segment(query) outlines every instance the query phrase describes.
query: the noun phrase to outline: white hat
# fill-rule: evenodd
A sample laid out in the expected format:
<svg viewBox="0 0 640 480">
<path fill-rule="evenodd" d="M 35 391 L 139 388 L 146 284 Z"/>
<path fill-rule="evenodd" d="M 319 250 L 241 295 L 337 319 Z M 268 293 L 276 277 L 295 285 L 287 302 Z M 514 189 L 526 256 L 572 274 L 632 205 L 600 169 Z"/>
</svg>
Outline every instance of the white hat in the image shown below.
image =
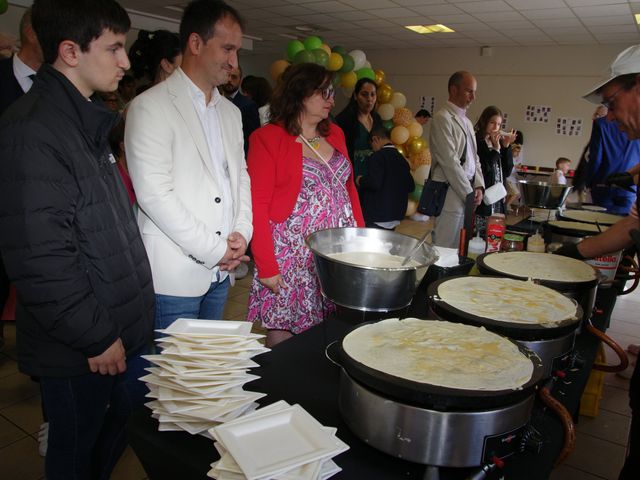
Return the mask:
<svg viewBox="0 0 640 480">
<path fill-rule="evenodd" d="M 589 92 L 582 97 L 589 101 L 598 104 L 602 102 L 600 96 L 597 92 L 609 82 L 622 75 L 637 73 L 640 73 L 640 45 L 635 45 L 630 47 L 629 47 L 619 54 L 611 65 L 607 76 L 597 84 L 591 88 Z"/>
</svg>

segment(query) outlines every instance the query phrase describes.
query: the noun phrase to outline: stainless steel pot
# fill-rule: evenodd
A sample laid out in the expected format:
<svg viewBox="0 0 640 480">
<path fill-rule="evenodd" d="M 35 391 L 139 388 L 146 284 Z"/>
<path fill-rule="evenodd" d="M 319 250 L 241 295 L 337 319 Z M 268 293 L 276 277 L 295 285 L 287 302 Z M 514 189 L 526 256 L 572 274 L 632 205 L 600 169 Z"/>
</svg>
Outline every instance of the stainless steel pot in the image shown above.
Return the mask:
<svg viewBox="0 0 640 480">
<path fill-rule="evenodd" d="M 519 183 L 523 201 L 526 206 L 530 207 L 550 209 L 556 209 L 562 207 L 573 187 L 565 185 L 553 185 L 546 182 L 523 180 L 518 180 Z"/>
<path fill-rule="evenodd" d="M 390 231 L 368 228 L 333 228 L 315 232 L 307 237 L 306 242 L 313 254 L 323 296 L 340 305 L 357 310 L 382 312 L 401 309 L 409 305 L 417 287 L 424 276 L 429 266 L 436 262 L 439 256 L 430 245 L 423 244 L 412 258 L 419 265 L 393 268 L 358 266 L 332 258 L 330 254 L 346 252 L 369 252 L 390 254 L 404 257 L 419 243 L 416 238 Z"/>
</svg>

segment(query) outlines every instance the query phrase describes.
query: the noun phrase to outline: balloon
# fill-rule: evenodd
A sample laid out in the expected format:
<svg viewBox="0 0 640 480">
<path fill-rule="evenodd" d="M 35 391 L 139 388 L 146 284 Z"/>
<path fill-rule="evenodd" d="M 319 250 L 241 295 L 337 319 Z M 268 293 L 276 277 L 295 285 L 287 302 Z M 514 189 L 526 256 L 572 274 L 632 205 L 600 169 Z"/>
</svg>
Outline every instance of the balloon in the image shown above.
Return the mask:
<svg viewBox="0 0 640 480">
<path fill-rule="evenodd" d="M 422 136 L 423 132 L 423 128 L 421 124 L 419 122 L 415 121 L 408 127 L 409 129 L 410 135 L 413 137 L 418 137 Z"/>
<path fill-rule="evenodd" d="M 326 67 L 328 63 L 329 58 L 329 54 L 323 49 L 322 48 L 318 48 L 311 51 L 314 57 L 316 65 L 317 64 Z"/>
<path fill-rule="evenodd" d="M 412 154 L 407 158 L 409 158 L 412 170 L 416 170 L 422 165 L 431 165 L 431 156 L 429 151 L 430 150 L 426 149 L 416 154 Z"/>
<path fill-rule="evenodd" d="M 377 112 L 383 120 L 388 121 L 392 119 L 395 112 L 394 108 L 391 104 L 387 103 L 383 104 L 379 105 Z"/>
<path fill-rule="evenodd" d="M 375 72 L 370 68 L 365 68 L 367 67 L 357 70 L 356 72 L 358 80 L 362 78 L 367 78 L 372 80 L 375 81 Z"/>
<path fill-rule="evenodd" d="M 300 50 L 295 56 L 293 62 L 294 64 L 309 63 L 314 63 L 315 61 L 315 56 L 311 51 L 305 50 Z"/>
<path fill-rule="evenodd" d="M 297 53 L 305 49 L 304 44 L 299 40 L 292 40 L 288 43 L 287 48 L 287 55 L 290 61 L 293 61 Z"/>
<path fill-rule="evenodd" d="M 345 48 L 344 47 L 339 45 L 335 45 L 332 49 L 332 51 L 342 55 L 344 55 L 347 53 Z"/>
<path fill-rule="evenodd" d="M 382 123 L 383 127 L 387 130 L 390 131 L 394 126 L 393 122 L 390 118 L 390 120 L 384 120 Z"/>
<path fill-rule="evenodd" d="M 405 216 L 411 216 L 415 214 L 417 210 L 418 204 L 417 202 L 411 199 L 409 199 L 407 203 L 407 207 Z"/>
<path fill-rule="evenodd" d="M 407 128 L 403 126 L 395 126 L 391 132 L 390 137 L 393 143 L 398 144 L 404 144 L 409 138 L 409 133 Z"/>
<path fill-rule="evenodd" d="M 342 57 L 343 61 L 343 65 L 342 66 L 339 70 L 341 72 L 351 72 L 354 68 L 354 61 L 352 57 L 348 54 L 343 54 Z"/>
<path fill-rule="evenodd" d="M 356 70 L 363 68 L 366 61 L 366 57 L 365 53 L 361 50 L 353 50 L 348 54 L 353 58 L 354 62 L 354 66 L 353 69 Z"/>
<path fill-rule="evenodd" d="M 343 58 L 340 54 L 336 52 L 332 52 L 329 57 L 329 59 L 327 65 L 327 69 L 330 71 L 337 71 L 341 69 L 343 65 Z"/>
<path fill-rule="evenodd" d="M 410 155 L 419 153 L 425 149 L 426 149 L 426 144 L 425 140 L 421 137 L 412 137 L 407 143 L 407 149 Z"/>
<path fill-rule="evenodd" d="M 270 75 L 275 82 L 278 78 L 290 64 L 286 60 L 280 59 L 282 60 L 275 60 L 270 67 Z"/>
<path fill-rule="evenodd" d="M 417 184 L 424 184 L 425 181 L 428 177 L 430 169 L 430 165 L 419 165 L 412 174 L 415 182 Z"/>
<path fill-rule="evenodd" d="M 319 37 L 315 36 L 307 36 L 303 41 L 304 48 L 309 51 L 310 51 L 321 48 L 323 43 L 321 39 Z"/>
<path fill-rule="evenodd" d="M 409 194 L 409 197 L 413 200 L 417 202 L 419 202 L 422 194 L 424 184 L 422 183 L 420 184 L 416 183 L 415 186 L 414 191 Z"/>
<path fill-rule="evenodd" d="M 334 76 L 332 80 L 332 84 L 335 88 L 336 87 L 340 86 L 341 80 L 341 75 L 338 74 Z"/>
<path fill-rule="evenodd" d="M 375 70 L 375 81 L 378 86 L 379 86 L 384 82 L 385 78 L 385 74 L 383 70 Z"/>
<path fill-rule="evenodd" d="M 341 85 L 346 88 L 350 89 L 354 87 L 357 81 L 357 76 L 355 72 L 346 72 L 341 74 Z"/>
<path fill-rule="evenodd" d="M 324 42 L 321 46 L 322 49 L 325 50 L 328 55 L 331 55 L 332 52 L 330 47 L 325 43 Z"/>
<path fill-rule="evenodd" d="M 8 9 L 8 1 L 6 0 L 0 0 L 0 15 L 4 14 Z"/>
<path fill-rule="evenodd" d="M 405 107 L 406 103 L 406 99 L 405 95 L 399 92 L 395 92 L 392 96 L 390 103 L 396 108 L 400 108 Z"/>
<path fill-rule="evenodd" d="M 408 127 L 414 120 L 412 113 L 409 109 L 403 107 L 401 108 L 396 108 L 394 113 L 393 120 L 395 125 L 400 125 L 406 127 Z M 407 132 L 408 134 L 408 129 Z"/>
<path fill-rule="evenodd" d="M 368 60 L 364 62 L 363 68 L 372 68 L 372 65 L 371 64 Z"/>
<path fill-rule="evenodd" d="M 405 149 L 404 145 L 395 145 L 398 151 L 403 157 L 408 158 L 408 156 Z"/>
<path fill-rule="evenodd" d="M 378 85 L 377 92 L 377 98 L 378 102 L 383 103 L 389 103 L 391 99 L 393 94 L 393 89 L 387 84 L 383 83 Z"/>
</svg>

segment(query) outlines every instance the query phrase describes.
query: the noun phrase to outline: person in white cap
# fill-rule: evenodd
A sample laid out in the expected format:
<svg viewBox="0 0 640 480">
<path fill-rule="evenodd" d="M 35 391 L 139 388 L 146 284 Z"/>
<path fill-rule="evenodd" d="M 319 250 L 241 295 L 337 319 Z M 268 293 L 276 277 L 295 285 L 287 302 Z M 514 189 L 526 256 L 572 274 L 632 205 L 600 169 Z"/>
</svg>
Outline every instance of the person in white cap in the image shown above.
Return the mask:
<svg viewBox="0 0 640 480">
<path fill-rule="evenodd" d="M 583 98 L 594 103 L 600 103 L 608 108 L 607 120 L 616 120 L 621 130 L 632 140 L 640 138 L 640 44 L 628 48 L 618 55 L 611 65 L 609 74 L 589 91 Z M 638 198 L 630 215 L 619 221 L 605 232 L 596 236 L 588 238 L 577 244 L 565 244 L 556 253 L 580 259 L 591 258 L 608 253 L 615 252 L 634 245 L 640 249 L 640 221 L 638 217 Z M 629 393 L 632 416 L 629 440 L 628 455 L 618 480 L 637 480 L 640 476 L 640 369 L 637 363 L 631 378 Z"/>
</svg>

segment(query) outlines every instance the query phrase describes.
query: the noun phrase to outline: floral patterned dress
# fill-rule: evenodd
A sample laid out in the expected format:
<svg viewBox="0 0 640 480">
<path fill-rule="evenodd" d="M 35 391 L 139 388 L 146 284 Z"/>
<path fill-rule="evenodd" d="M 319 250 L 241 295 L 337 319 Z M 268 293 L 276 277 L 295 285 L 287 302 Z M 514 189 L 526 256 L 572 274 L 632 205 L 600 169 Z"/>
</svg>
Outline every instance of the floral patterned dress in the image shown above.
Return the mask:
<svg viewBox="0 0 640 480">
<path fill-rule="evenodd" d="M 276 295 L 258 281 L 257 268 L 254 272 L 254 277 L 250 292 L 247 321 L 262 321 L 262 325 L 268 329 L 286 330 L 297 334 L 323 321 L 323 311 L 332 311 L 335 307 L 332 303 L 322 298 L 312 254 L 305 244 L 305 238 L 311 233 L 327 228 L 356 226 L 349 197 L 344 187 L 351 172 L 351 164 L 345 156 L 335 150 L 329 162 L 330 169 L 323 163 L 313 158 L 303 157 L 302 185 L 294 209 L 288 218 L 280 223 L 271 222 L 271 226 L 276 260 L 286 287 L 280 290 L 280 294 Z"/>
</svg>

